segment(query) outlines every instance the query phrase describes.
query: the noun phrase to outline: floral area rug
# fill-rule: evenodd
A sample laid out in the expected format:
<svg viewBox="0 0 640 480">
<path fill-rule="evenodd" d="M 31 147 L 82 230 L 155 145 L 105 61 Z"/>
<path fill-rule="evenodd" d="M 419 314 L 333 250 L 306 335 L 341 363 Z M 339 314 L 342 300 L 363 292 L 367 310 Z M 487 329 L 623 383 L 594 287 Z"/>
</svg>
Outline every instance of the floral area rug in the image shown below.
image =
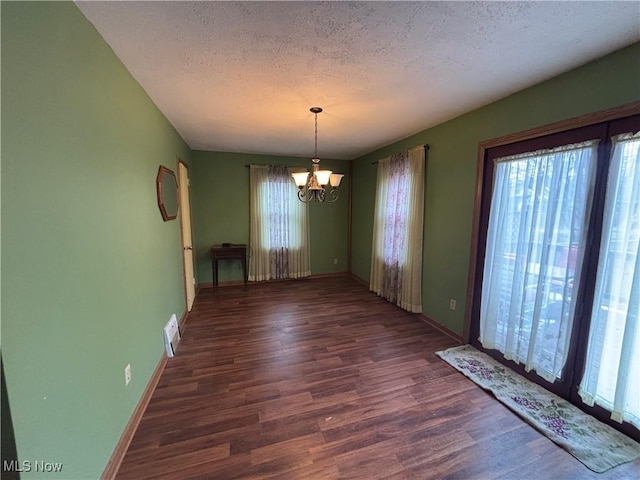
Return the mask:
<svg viewBox="0 0 640 480">
<path fill-rule="evenodd" d="M 437 355 L 484 389 L 491 391 L 495 397 L 554 442 L 562 447 L 593 471 L 600 473 L 618 465 L 634 460 L 640 456 L 640 444 L 609 426 L 597 420 L 570 403 L 516 373 L 470 345 L 463 345 L 435 353 Z"/>
</svg>

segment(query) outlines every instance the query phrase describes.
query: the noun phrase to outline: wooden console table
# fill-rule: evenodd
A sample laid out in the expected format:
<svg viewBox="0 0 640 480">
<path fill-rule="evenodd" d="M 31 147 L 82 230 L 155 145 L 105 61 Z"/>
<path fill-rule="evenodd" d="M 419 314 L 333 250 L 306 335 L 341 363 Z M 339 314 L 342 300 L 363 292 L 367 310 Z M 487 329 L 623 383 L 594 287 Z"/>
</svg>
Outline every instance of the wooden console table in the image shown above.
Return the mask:
<svg viewBox="0 0 640 480">
<path fill-rule="evenodd" d="M 244 286 L 246 291 L 248 281 L 247 266 L 247 244 L 225 244 L 223 245 L 214 245 L 211 249 L 212 268 L 213 288 L 214 294 L 216 288 L 218 285 L 218 264 L 219 260 L 237 259 L 241 261 L 243 270 Z"/>
</svg>

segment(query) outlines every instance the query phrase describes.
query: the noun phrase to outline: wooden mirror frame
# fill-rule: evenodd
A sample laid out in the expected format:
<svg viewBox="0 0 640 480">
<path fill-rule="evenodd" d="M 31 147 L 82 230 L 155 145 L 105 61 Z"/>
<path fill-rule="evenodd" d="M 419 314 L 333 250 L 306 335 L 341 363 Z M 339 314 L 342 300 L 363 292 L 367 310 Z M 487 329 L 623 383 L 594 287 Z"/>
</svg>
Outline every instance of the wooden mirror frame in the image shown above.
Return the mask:
<svg viewBox="0 0 640 480">
<path fill-rule="evenodd" d="M 172 220 L 177 217 L 179 200 L 178 199 L 178 186 L 175 173 L 171 170 L 161 165 L 159 168 L 156 180 L 157 196 L 157 201 L 162 217 L 164 221 Z"/>
</svg>

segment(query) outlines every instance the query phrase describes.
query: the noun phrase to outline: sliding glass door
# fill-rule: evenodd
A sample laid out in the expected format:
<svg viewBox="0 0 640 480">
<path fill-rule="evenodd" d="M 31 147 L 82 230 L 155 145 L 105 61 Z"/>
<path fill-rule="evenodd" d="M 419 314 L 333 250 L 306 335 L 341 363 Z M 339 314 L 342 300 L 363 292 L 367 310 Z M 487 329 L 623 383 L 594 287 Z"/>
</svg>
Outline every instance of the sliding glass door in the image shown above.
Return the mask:
<svg viewBox="0 0 640 480">
<path fill-rule="evenodd" d="M 586 244 L 588 216 L 592 198 L 598 141 L 582 143 L 503 157 L 496 159 L 483 280 L 479 340 L 483 347 L 498 350 L 508 359 L 523 365 L 526 371 L 533 371 L 550 382 L 560 379 L 566 361 L 576 306 L 575 284 L 579 284 L 582 260 Z"/>
<path fill-rule="evenodd" d="M 610 412 L 613 419 L 619 422 L 625 421 L 640 429 L 640 215 L 640 135 L 627 133 L 612 137 L 613 149 L 605 201 L 600 249 L 584 371 L 579 387 L 579 395 L 588 406 L 596 404 Z"/>
<path fill-rule="evenodd" d="M 470 331 L 470 342 L 550 390 L 618 423 L 620 428 L 637 438 L 640 425 L 640 389 L 635 379 L 640 378 L 640 266 L 640 134 L 640 115 L 488 149 L 485 158 L 475 283 Z"/>
</svg>

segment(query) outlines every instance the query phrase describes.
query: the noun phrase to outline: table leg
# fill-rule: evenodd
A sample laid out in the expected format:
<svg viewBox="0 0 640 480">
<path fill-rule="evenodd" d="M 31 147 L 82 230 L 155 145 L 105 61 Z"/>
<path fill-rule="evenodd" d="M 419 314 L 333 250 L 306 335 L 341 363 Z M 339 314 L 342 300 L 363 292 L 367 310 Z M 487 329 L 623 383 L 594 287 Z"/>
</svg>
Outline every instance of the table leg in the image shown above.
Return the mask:
<svg viewBox="0 0 640 480">
<path fill-rule="evenodd" d="M 218 285 L 218 276 L 217 272 L 218 268 L 218 263 L 216 259 L 212 259 L 212 284 L 214 294 Z"/>
<path fill-rule="evenodd" d="M 247 288 L 248 279 L 247 270 L 247 262 L 246 255 L 244 255 L 242 259 L 243 266 L 244 284 L 244 289 L 246 292 Z"/>
</svg>

